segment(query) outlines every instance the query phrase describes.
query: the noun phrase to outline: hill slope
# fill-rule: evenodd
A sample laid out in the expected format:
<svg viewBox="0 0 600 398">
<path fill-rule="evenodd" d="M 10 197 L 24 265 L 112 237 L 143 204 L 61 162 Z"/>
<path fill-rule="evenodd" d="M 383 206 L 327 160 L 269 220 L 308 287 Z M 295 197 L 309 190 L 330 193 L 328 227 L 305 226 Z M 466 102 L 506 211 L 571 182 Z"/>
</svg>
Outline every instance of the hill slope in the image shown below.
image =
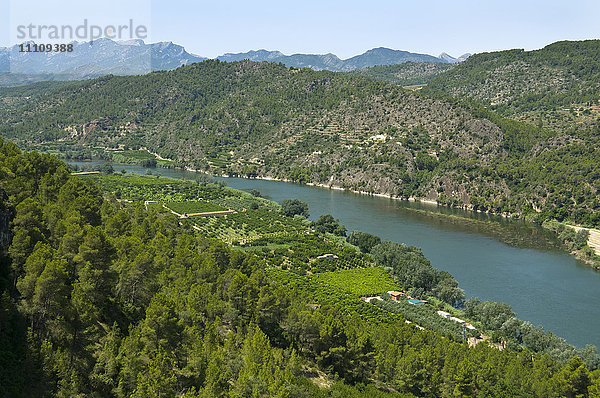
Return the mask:
<svg viewBox="0 0 600 398">
<path fill-rule="evenodd" d="M 403 86 L 417 86 L 426 84 L 438 76 L 452 69 L 455 65 L 451 64 L 426 62 L 405 62 L 407 63 L 392 65 L 379 65 L 355 70 L 348 73 L 363 75 L 377 81 L 384 81 Z"/>
<path fill-rule="evenodd" d="M 431 81 L 425 91 L 432 93 L 443 93 L 462 98 L 468 98 L 479 101 L 506 116 L 513 117 L 554 128 L 564 129 L 576 124 L 586 125 L 600 116 L 600 40 L 572 41 L 555 42 L 537 51 L 511 50 L 473 55 L 450 71 Z"/>
<path fill-rule="evenodd" d="M 501 118 L 481 108 L 416 94 L 392 85 L 371 81 L 364 77 L 286 68 L 280 65 L 266 63 L 206 61 L 167 72 L 157 72 L 137 77 L 106 77 L 57 89 L 6 117 L 0 128 L 1 134 L 32 145 L 50 141 L 108 148 L 146 148 L 180 164 L 214 172 L 250 176 L 269 176 L 402 197 L 418 197 L 480 210 L 520 214 L 542 210 L 540 217 L 570 218 L 578 222 L 594 225 L 600 222 L 598 193 L 600 189 L 598 135 L 592 131 L 560 135 Z"/>
</svg>

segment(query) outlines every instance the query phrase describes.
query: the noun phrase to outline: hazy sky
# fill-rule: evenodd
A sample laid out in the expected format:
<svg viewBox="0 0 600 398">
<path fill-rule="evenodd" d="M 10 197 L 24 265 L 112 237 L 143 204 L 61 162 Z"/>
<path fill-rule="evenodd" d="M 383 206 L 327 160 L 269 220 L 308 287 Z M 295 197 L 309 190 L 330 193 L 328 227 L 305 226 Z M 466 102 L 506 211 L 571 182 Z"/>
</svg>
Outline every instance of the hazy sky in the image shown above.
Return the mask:
<svg viewBox="0 0 600 398">
<path fill-rule="evenodd" d="M 226 52 L 240 52 L 256 49 L 280 50 L 284 53 L 333 53 L 344 59 L 374 47 L 384 47 L 438 55 L 443 51 L 457 57 L 462 54 L 513 48 L 536 49 L 555 41 L 600 38 L 600 0 L 545 1 L 509 0 L 451 0 L 429 1 L 425 0 L 343 1 L 310 0 L 290 1 L 229 1 L 225 0 L 205 1 L 177 0 L 162 1 L 142 0 L 106 0 L 95 2 L 82 0 L 54 1 L 0 0 L 0 47 L 23 42 L 17 38 L 17 25 L 81 25 L 86 18 L 89 24 L 101 26 L 127 24 L 131 18 L 135 24 L 147 26 L 149 34 L 145 41 L 171 41 L 185 46 L 188 51 L 202 56 L 213 57 Z"/>
</svg>

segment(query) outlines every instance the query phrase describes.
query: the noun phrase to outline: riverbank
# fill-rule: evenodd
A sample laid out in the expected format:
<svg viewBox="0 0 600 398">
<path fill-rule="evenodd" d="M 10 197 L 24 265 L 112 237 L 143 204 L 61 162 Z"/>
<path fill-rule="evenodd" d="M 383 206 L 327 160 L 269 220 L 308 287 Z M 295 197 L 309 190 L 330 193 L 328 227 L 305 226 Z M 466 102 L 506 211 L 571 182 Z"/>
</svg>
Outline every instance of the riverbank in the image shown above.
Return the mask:
<svg viewBox="0 0 600 398">
<path fill-rule="evenodd" d="M 504 301 L 511 305 L 520 318 L 538 324 L 580 347 L 590 343 L 600 346 L 600 339 L 596 331 L 600 326 L 600 309 L 593 304 L 600 301 L 600 274 L 565 251 L 555 234 L 535 224 L 441 206 L 428 205 L 404 200 L 394 200 L 311 186 L 258 179 L 227 178 L 227 186 L 247 192 L 254 189 L 270 199 L 279 203 L 285 199 L 295 198 L 308 203 L 313 222 L 322 214 L 331 214 L 350 230 L 359 230 L 379 236 L 383 239 L 420 247 L 435 268 L 446 271 L 453 275 L 468 296 L 479 297 L 483 300 Z M 201 175 L 180 169 L 157 169 L 151 172 L 166 177 L 192 180 L 203 179 Z M 140 166 L 114 166 L 114 170 L 144 175 L 149 169 Z M 85 169 L 102 166 L 102 162 L 72 162 Z M 457 217 L 472 218 L 475 222 L 465 222 Z M 439 212 L 456 217 L 436 216 Z"/>
<path fill-rule="evenodd" d="M 516 218 L 514 214 L 502 213 L 498 213 L 487 211 L 475 210 L 472 205 L 468 205 L 464 204 L 459 206 L 454 206 L 439 202 L 439 201 L 426 198 L 409 196 L 409 197 L 363 191 L 339 186 L 331 184 L 327 184 L 306 182 L 299 182 L 285 178 L 279 178 L 268 176 L 255 176 L 253 177 L 222 174 L 219 177 L 228 178 L 235 177 L 240 178 L 291 183 L 334 190 L 339 191 L 348 192 L 356 194 L 402 201 L 415 202 L 421 203 L 438 207 L 443 207 L 451 209 L 457 209 L 465 211 L 502 217 L 508 219 L 524 219 L 520 214 Z M 185 167 L 185 171 L 206 173 L 204 171 L 194 169 L 189 167 Z"/>
<path fill-rule="evenodd" d="M 338 185 L 307 182 L 299 182 L 284 178 L 278 178 L 264 175 L 251 177 L 247 176 L 241 176 L 235 175 L 235 177 L 264 180 L 269 181 L 277 181 L 291 183 L 295 183 L 329 189 L 354 193 L 357 194 L 396 200 L 403 200 L 411 202 L 417 202 L 429 205 L 440 206 L 451 208 L 455 208 L 473 212 L 496 215 L 508 218 L 514 218 L 514 215 L 503 213 L 496 213 L 488 211 L 475 210 L 472 205 L 468 204 L 455 205 L 451 205 L 428 198 L 409 196 L 409 197 L 358 190 L 344 187 Z M 145 147 L 143 147 L 138 150 L 153 156 L 157 160 L 165 163 L 156 165 L 156 167 L 181 169 L 190 172 L 208 174 L 206 170 L 195 169 L 189 166 L 177 166 L 173 159 L 163 157 L 159 154 Z M 221 177 L 228 178 L 234 176 L 226 174 L 217 175 Z M 167 162 L 169 167 L 164 167 Z M 109 148 L 103 148 L 106 152 Z M 139 162 L 131 164 L 141 164 Z M 518 218 L 522 218 L 520 214 Z M 132 160 L 136 160 L 134 157 Z"/>
<path fill-rule="evenodd" d="M 569 228 L 575 229 L 573 230 L 579 231 L 583 230 L 588 232 L 588 241 L 587 245 L 594 250 L 596 255 L 600 257 L 600 230 L 594 229 L 578 226 L 566 224 Z"/>
<path fill-rule="evenodd" d="M 375 197 L 413 202 L 417 202 L 437 206 L 446 206 L 433 200 L 424 198 L 396 196 L 387 194 L 383 194 L 357 190 L 334 185 L 306 182 L 308 183 L 303 183 L 284 178 L 278 178 L 267 176 L 244 177 L 234 176 L 238 178 L 241 178 L 270 181 L 274 181 L 290 183 L 322 188 L 334 190 Z M 203 172 L 201 171 L 186 167 L 185 170 L 193 172 Z M 224 174 L 219 177 L 226 178 L 235 177 Z M 468 210 L 467 208 L 462 210 Z"/>
<path fill-rule="evenodd" d="M 250 179 L 291 183 L 339 191 L 348 192 L 356 194 L 395 200 L 413 202 L 417 202 L 432 206 L 438 207 L 457 208 L 466 211 L 485 214 L 502 217 L 507 219 L 516 217 L 504 213 L 500 214 L 487 211 L 483 212 L 479 210 L 476 211 L 465 206 L 449 206 L 430 199 L 413 197 L 402 197 L 385 194 L 376 193 L 346 188 L 334 185 L 314 183 L 300 183 L 284 178 L 284 179 L 267 176 L 257 176 L 253 177 L 242 177 Z M 546 229 L 554 233 L 558 239 L 562 241 L 565 246 L 566 251 L 580 261 L 597 271 L 600 271 L 600 231 L 582 227 L 565 224 L 565 227 L 571 228 L 576 231 L 585 230 L 590 234 L 588 239 L 585 245 L 576 247 L 572 244 L 572 240 L 567 239 L 560 234 L 564 231 L 558 231 L 555 229 L 542 225 Z M 464 222 L 468 218 L 440 213 L 435 213 L 437 217 L 454 218 L 460 218 Z M 186 168 L 186 170 L 194 172 L 202 172 L 202 171 Z M 518 219 L 527 222 L 524 217 L 519 216 Z M 232 176 L 226 175 L 220 177 L 229 178 Z M 515 244 L 515 242 L 505 242 L 509 244 Z M 422 210 L 419 212 L 427 212 L 427 210 Z"/>
<path fill-rule="evenodd" d="M 555 233 L 572 255 L 573 255 L 579 260 L 590 266 L 600 272 L 600 232 L 599 230 L 572 225 L 564 222 L 550 221 L 546 221 L 541 225 L 545 228 Z"/>
<path fill-rule="evenodd" d="M 229 178 L 242 178 L 250 180 L 257 180 L 299 184 L 300 185 L 356 194 L 364 196 L 388 199 L 403 202 L 414 202 L 423 204 L 430 208 L 420 211 L 438 215 L 437 218 L 443 217 L 447 219 L 456 217 L 434 210 L 439 207 L 488 215 L 501 217 L 505 219 L 511 219 L 540 226 L 539 224 L 528 221 L 523 217 L 514 217 L 514 215 L 504 214 L 499 214 L 487 211 L 474 210 L 464 206 L 451 206 L 426 198 L 396 196 L 388 194 L 377 193 L 359 190 L 328 184 L 315 183 L 309 182 L 305 183 L 301 183 L 285 178 L 279 178 L 268 176 L 239 177 L 226 174 L 221 174 L 216 177 Z M 573 249 L 568 240 L 560 236 L 563 230 L 557 231 L 556 228 L 548 228 L 546 225 L 545 229 L 552 232 L 561 242 L 564 246 L 563 250 L 572 255 L 583 263 L 595 269 L 600 271 L 600 261 L 596 260 L 592 257 L 585 250 L 579 249 Z M 508 244 L 523 247 L 535 248 L 530 243 L 516 242 L 508 236 L 508 239 L 493 226 L 487 223 L 485 227 L 488 231 L 481 230 L 482 226 L 477 223 L 479 232 L 488 234 Z M 198 173 L 207 174 L 204 170 L 200 170 L 187 166 L 179 167 L 172 165 L 170 168 L 159 167 L 168 170 L 177 169 L 192 173 Z M 460 217 L 463 221 L 468 220 L 468 217 Z M 167 161 L 173 161 L 169 159 L 161 158 Z M 157 154 L 152 153 L 155 157 Z"/>
</svg>

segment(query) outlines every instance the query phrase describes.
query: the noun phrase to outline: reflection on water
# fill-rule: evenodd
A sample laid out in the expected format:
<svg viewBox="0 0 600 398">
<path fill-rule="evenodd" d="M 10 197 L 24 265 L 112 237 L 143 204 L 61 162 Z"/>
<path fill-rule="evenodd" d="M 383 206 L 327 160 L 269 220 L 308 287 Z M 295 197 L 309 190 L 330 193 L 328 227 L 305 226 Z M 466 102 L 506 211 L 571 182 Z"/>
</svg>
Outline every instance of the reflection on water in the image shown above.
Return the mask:
<svg viewBox="0 0 600 398">
<path fill-rule="evenodd" d="M 495 216 L 426 204 L 394 200 L 283 182 L 234 178 L 225 178 L 228 186 L 243 190 L 256 189 L 273 200 L 280 202 L 288 198 L 296 198 L 308 203 L 312 220 L 323 214 L 331 214 L 350 230 L 362 230 L 390 240 L 420 247 L 433 266 L 453 274 L 468 296 L 477 296 L 483 299 L 508 302 L 521 318 L 544 327 L 580 347 L 586 344 L 600 345 L 600 335 L 596 332 L 600 327 L 600 273 L 594 271 L 560 249 L 560 244 L 552 234 L 537 226 Z M 196 173 L 172 169 L 156 169 L 153 171 L 169 177 L 195 179 Z M 126 166 L 116 165 L 115 170 L 120 171 L 123 167 L 128 171 L 144 174 L 147 170 L 139 166 Z"/>
<path fill-rule="evenodd" d="M 560 250 L 561 244 L 555 234 L 538 226 L 515 220 L 507 220 L 501 217 L 469 212 L 456 213 L 441 212 L 442 207 L 423 209 L 418 209 L 401 205 L 395 207 L 404 217 L 440 228 L 462 232 L 470 232 L 493 237 L 506 244 L 521 248 L 552 250 Z"/>
</svg>

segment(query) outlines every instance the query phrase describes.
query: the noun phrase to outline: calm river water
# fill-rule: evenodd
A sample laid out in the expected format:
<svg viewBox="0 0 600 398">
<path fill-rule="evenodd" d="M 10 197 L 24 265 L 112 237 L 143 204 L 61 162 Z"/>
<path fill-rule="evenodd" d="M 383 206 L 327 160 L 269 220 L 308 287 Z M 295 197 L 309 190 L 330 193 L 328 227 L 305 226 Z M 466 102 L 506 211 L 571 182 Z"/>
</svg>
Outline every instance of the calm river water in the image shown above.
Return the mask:
<svg viewBox="0 0 600 398">
<path fill-rule="evenodd" d="M 322 214 L 331 214 L 350 230 L 360 230 L 377 235 L 385 239 L 420 247 L 435 268 L 451 272 L 469 297 L 474 296 L 487 300 L 503 301 L 509 303 L 520 318 L 538 324 L 564 338 L 570 343 L 580 347 L 590 344 L 600 345 L 600 274 L 559 249 L 559 243 L 550 233 L 538 227 L 493 216 L 444 208 L 431 205 L 394 200 L 283 182 L 236 178 L 219 178 L 226 181 L 228 186 L 242 190 L 257 189 L 265 196 L 278 202 L 292 197 L 308 202 L 311 220 Z M 182 170 L 155 169 L 152 171 L 168 177 L 194 179 L 195 173 Z M 147 170 L 141 167 L 114 165 L 114 169 L 144 174 Z M 79 165 L 91 162 L 72 162 Z"/>
</svg>

